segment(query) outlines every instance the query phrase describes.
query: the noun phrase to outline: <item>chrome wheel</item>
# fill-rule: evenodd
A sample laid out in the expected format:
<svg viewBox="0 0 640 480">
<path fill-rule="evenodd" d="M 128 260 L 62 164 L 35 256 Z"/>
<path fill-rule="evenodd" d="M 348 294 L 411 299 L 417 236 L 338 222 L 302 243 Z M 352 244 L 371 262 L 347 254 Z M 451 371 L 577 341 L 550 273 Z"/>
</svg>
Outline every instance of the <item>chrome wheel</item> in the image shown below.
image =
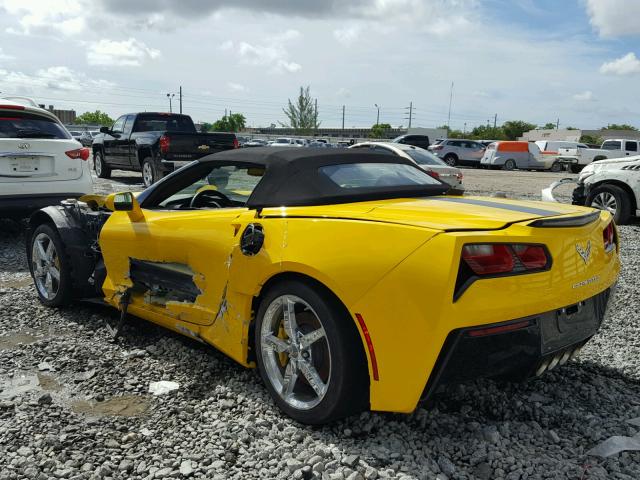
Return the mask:
<svg viewBox="0 0 640 480">
<path fill-rule="evenodd" d="M 325 330 L 319 317 L 307 302 L 295 295 L 283 295 L 274 299 L 266 309 L 260 331 L 260 352 L 267 378 L 278 395 L 291 407 L 302 410 L 312 409 L 322 401 L 328 389 L 331 378 L 331 353 Z"/>
<path fill-rule="evenodd" d="M 97 153 L 94 157 L 94 170 L 99 178 L 102 173 L 102 155 Z"/>
<path fill-rule="evenodd" d="M 143 173 L 142 171 L 144 185 L 147 186 L 151 186 L 154 182 L 153 170 L 152 166 L 150 162 L 145 162 L 143 165 Z"/>
<path fill-rule="evenodd" d="M 600 192 L 592 199 L 591 206 L 599 209 L 609 211 L 613 215 L 615 215 L 617 210 L 617 202 L 615 197 L 612 193 L 606 192 Z"/>
<path fill-rule="evenodd" d="M 59 257 L 52 239 L 45 233 L 39 233 L 35 238 L 32 245 L 32 269 L 36 287 L 43 298 L 47 300 L 52 300 L 58 293 L 60 286 L 60 274 L 61 266 Z"/>
</svg>

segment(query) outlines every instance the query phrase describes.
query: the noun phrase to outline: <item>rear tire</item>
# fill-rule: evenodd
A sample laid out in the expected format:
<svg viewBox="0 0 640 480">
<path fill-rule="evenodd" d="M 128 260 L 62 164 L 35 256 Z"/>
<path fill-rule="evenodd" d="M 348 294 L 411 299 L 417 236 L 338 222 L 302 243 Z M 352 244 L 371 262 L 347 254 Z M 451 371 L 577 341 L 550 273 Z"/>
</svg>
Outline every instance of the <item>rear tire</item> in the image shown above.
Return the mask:
<svg viewBox="0 0 640 480">
<path fill-rule="evenodd" d="M 556 172 L 554 173 L 561 172 L 563 169 L 563 165 L 557 161 L 553 163 L 550 169 L 551 172 Z"/>
<path fill-rule="evenodd" d="M 298 281 L 283 281 L 270 289 L 263 298 L 257 313 L 255 331 L 255 347 L 258 369 L 268 391 L 280 409 L 295 420 L 305 424 L 323 424 L 358 412 L 368 407 L 369 383 L 367 364 L 362 348 L 356 347 L 362 344 L 353 320 L 337 300 L 321 289 Z M 305 340 L 312 333 L 317 336 L 311 345 L 305 346 Z M 296 340 L 292 343 L 291 334 Z"/>
<path fill-rule="evenodd" d="M 29 267 L 41 303 L 50 307 L 57 307 L 69 304 L 72 299 L 73 289 L 70 262 L 63 243 L 56 229 L 48 224 L 41 224 L 33 232 L 29 241 L 29 247 L 27 251 Z"/>
<path fill-rule="evenodd" d="M 615 222 L 620 225 L 628 223 L 631 216 L 631 202 L 628 194 L 619 186 L 611 184 L 604 184 L 594 189 L 589 194 L 587 198 L 586 205 L 603 210 L 609 211 L 613 216 Z"/>
<path fill-rule="evenodd" d="M 94 170 L 98 178 L 102 178 L 107 179 L 111 178 L 111 169 L 104 160 L 104 156 L 102 152 L 98 150 L 98 151 L 94 152 L 94 156 L 93 160 L 94 164 Z"/>
<path fill-rule="evenodd" d="M 160 179 L 161 177 L 156 166 L 154 161 L 152 157 L 147 157 L 143 159 L 142 166 L 142 174 L 144 186 L 148 188 Z"/>
<path fill-rule="evenodd" d="M 515 169 L 516 168 L 516 164 L 514 160 L 510 159 L 506 160 L 502 167 L 503 170 L 511 171 Z"/>
<path fill-rule="evenodd" d="M 457 165 L 458 163 L 458 158 L 455 156 L 457 155 L 449 154 L 445 156 L 443 160 L 446 164 L 453 167 Z"/>
</svg>

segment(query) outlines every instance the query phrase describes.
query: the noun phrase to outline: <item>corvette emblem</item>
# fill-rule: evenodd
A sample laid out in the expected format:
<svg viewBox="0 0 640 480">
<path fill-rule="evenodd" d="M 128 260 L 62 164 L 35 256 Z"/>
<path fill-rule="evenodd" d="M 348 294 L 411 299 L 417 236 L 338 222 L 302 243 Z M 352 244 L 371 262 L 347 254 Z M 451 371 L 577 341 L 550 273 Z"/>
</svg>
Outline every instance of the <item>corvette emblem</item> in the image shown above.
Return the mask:
<svg viewBox="0 0 640 480">
<path fill-rule="evenodd" d="M 591 242 L 589 239 L 586 244 L 585 248 L 583 248 L 580 244 L 576 244 L 576 250 L 577 252 L 584 262 L 586 264 L 588 263 L 591 253 Z"/>
<path fill-rule="evenodd" d="M 20 143 L 19 145 L 18 143 L 18 148 L 23 150 L 27 150 L 30 149 L 30 144 L 28 143 Z"/>
<path fill-rule="evenodd" d="M 210 146 L 208 145 L 201 145 L 197 147 L 200 150 L 209 150 L 210 148 Z"/>
</svg>

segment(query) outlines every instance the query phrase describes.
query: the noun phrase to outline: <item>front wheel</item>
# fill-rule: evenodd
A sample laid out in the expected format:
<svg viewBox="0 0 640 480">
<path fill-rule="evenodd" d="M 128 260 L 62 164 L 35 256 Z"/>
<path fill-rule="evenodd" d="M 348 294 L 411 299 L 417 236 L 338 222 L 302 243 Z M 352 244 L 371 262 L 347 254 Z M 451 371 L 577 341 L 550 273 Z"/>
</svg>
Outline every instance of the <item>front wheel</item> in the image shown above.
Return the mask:
<svg viewBox="0 0 640 480">
<path fill-rule="evenodd" d="M 550 169 L 551 172 L 561 172 L 563 169 L 563 164 L 561 164 L 561 163 L 557 161 L 553 163 Z"/>
<path fill-rule="evenodd" d="M 458 160 L 456 156 L 449 154 L 451 155 L 446 155 L 443 160 L 447 165 L 452 166 L 452 167 L 457 165 Z"/>
<path fill-rule="evenodd" d="M 49 225 L 43 224 L 35 229 L 31 237 L 28 252 L 30 270 L 40 300 L 44 305 L 55 307 L 64 305 L 69 303 L 72 297 L 72 284 L 70 264 L 62 241 L 57 231 Z"/>
<path fill-rule="evenodd" d="M 606 184 L 597 187 L 590 192 L 585 205 L 604 210 L 609 211 L 613 217 L 616 224 L 624 224 L 628 222 L 631 215 L 631 203 L 628 194 L 623 189 L 616 185 Z"/>
<path fill-rule="evenodd" d="M 301 282 L 287 281 L 276 285 L 267 293 L 258 310 L 255 332 L 256 355 L 259 372 L 270 394 L 280 409 L 297 421 L 307 424 L 323 424 L 357 412 L 367 407 L 368 393 L 368 375 L 362 344 L 353 321 L 335 299 L 325 292 Z"/>
</svg>

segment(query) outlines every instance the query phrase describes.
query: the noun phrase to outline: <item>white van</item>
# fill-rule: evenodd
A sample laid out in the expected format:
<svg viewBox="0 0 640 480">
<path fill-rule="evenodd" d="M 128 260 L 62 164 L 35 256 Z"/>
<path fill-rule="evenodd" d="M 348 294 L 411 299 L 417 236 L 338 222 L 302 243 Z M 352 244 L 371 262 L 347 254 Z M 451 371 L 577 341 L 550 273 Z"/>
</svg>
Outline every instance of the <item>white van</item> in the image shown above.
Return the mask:
<svg viewBox="0 0 640 480">
<path fill-rule="evenodd" d="M 43 207 L 56 204 L 61 200 L 78 197 L 92 192 L 92 182 L 88 162 L 90 151 L 75 140 L 54 114 L 37 106 L 35 102 L 0 98 L 0 216 L 23 216 Z"/>
</svg>

